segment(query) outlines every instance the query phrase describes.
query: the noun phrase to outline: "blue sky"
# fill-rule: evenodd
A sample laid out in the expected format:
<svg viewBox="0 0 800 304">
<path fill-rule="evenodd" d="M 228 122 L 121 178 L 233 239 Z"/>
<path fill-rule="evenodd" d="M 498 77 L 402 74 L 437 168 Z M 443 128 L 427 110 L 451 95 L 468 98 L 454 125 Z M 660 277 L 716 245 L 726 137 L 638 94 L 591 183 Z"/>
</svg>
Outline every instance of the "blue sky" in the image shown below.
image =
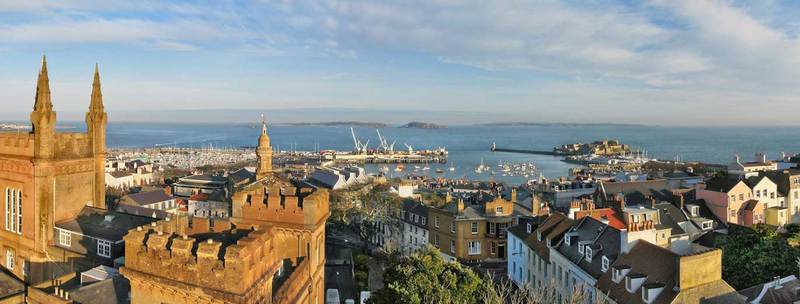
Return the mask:
<svg viewBox="0 0 800 304">
<path fill-rule="evenodd" d="M 108 0 L 0 1 L 0 107 L 24 113 L 32 106 L 36 74 L 42 52 L 47 54 L 56 110 L 81 112 L 88 104 L 94 62 L 100 63 L 107 108 L 113 113 L 128 110 L 350 108 L 387 110 L 407 108 L 488 113 L 475 119 L 547 122 L 594 122 L 714 125 L 798 125 L 800 68 L 800 4 L 792 1 L 715 1 L 707 0 L 596 1 L 487 1 L 433 0 L 341 1 L 337 0 L 233 1 L 126 1 Z"/>
</svg>

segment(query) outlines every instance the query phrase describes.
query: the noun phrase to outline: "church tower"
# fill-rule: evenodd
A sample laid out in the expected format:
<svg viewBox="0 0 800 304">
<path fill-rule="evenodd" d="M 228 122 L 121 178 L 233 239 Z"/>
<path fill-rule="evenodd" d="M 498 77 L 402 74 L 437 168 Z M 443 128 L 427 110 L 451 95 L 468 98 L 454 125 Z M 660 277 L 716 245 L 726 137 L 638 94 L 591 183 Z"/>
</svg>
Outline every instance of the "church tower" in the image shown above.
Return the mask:
<svg viewBox="0 0 800 304">
<path fill-rule="evenodd" d="M 96 63 L 92 88 L 91 99 L 88 111 L 86 117 L 87 132 L 91 143 L 94 169 L 94 178 L 93 182 L 94 194 L 93 205 L 98 208 L 106 208 L 105 203 L 105 153 L 107 113 L 105 112 L 101 90 L 99 69 Z"/>
<path fill-rule="evenodd" d="M 35 157 L 41 159 L 48 159 L 54 157 L 54 151 L 56 115 L 51 100 L 51 94 L 49 86 L 49 79 L 47 69 L 46 59 L 43 55 L 42 62 L 42 66 L 38 76 L 35 102 L 33 111 L 30 116 L 32 127 L 32 131 L 36 139 L 34 150 Z"/>
<path fill-rule="evenodd" d="M 260 180 L 266 177 L 272 173 L 272 157 L 273 153 L 272 149 L 270 145 L 270 140 L 267 131 L 266 123 L 262 114 L 262 131 L 260 136 L 258 140 L 258 145 L 256 151 L 257 158 L 256 179 Z"/>
</svg>

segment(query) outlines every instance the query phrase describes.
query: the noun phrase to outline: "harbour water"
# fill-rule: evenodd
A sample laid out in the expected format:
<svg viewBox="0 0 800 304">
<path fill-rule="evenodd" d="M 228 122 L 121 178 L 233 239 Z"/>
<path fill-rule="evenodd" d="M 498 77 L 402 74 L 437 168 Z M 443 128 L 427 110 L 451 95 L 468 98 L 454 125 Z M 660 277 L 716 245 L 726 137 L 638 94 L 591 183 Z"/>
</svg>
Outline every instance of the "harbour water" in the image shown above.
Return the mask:
<svg viewBox="0 0 800 304">
<path fill-rule="evenodd" d="M 493 179 L 514 183 L 523 182 L 526 178 L 503 176 L 497 166 L 499 162 L 525 163 L 533 161 L 544 176 L 552 178 L 566 175 L 569 168 L 576 166 L 559 161 L 560 157 L 494 152 L 489 151 L 490 144 L 495 141 L 498 147 L 524 149 L 548 150 L 557 145 L 606 139 L 618 139 L 636 149 L 647 149 L 648 156 L 660 159 L 674 159 L 677 155 L 683 160 L 726 164 L 736 153 L 749 160 L 756 152 L 765 151 L 770 158 L 777 158 L 780 152 L 791 154 L 800 152 L 799 127 L 680 127 L 597 125 L 549 125 L 542 126 L 452 126 L 446 129 L 421 129 L 385 128 L 380 131 L 391 142 L 396 140 L 395 149 L 405 149 L 405 143 L 419 149 L 447 148 L 449 152 L 449 164 L 429 164 L 430 170 L 417 172 L 434 175 L 437 168 L 443 169 L 443 175 L 452 178 L 464 178 Z M 108 129 L 108 147 L 142 147 L 165 146 L 198 147 L 231 147 L 254 146 L 260 129 L 248 124 L 176 124 L 154 123 L 110 123 Z M 292 149 L 310 151 L 316 148 L 349 151 L 354 147 L 349 127 L 295 126 L 272 126 L 269 130 L 273 149 L 288 150 Z M 368 128 L 356 128 L 357 135 L 364 141 L 370 138 L 370 147 L 375 147 L 378 142 L 375 130 Z M 477 174 L 473 171 L 482 160 L 486 164 L 495 168 L 497 175 Z M 390 170 L 391 175 L 413 173 L 413 166 L 406 166 L 405 172 L 400 173 Z M 370 165 L 368 171 L 376 172 L 378 168 Z M 447 170 L 451 163 L 456 171 Z"/>
</svg>

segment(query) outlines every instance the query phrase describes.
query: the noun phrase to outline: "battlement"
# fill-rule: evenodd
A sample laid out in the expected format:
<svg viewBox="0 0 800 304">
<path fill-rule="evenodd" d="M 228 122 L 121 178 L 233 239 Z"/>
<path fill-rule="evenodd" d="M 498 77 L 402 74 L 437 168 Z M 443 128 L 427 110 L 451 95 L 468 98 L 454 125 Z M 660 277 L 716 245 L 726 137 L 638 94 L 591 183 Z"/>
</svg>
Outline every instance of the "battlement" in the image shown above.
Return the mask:
<svg viewBox="0 0 800 304">
<path fill-rule="evenodd" d="M 275 251 L 272 228 L 266 225 L 256 225 L 248 227 L 237 227 L 226 221 L 211 222 L 207 219 L 197 219 L 189 225 L 187 217 L 180 217 L 173 220 L 168 219 L 153 223 L 149 226 L 132 229 L 125 238 L 125 253 L 128 272 L 133 271 L 174 281 L 178 284 L 188 284 L 221 292 L 220 296 L 227 301 L 242 297 L 248 298 L 260 292 L 258 287 L 265 282 L 271 283 L 272 277 L 282 267 L 282 262 Z"/>
<path fill-rule="evenodd" d="M 233 217 L 247 221 L 268 222 L 279 225 L 283 224 L 308 227 L 323 225 L 329 214 L 328 195 L 327 191 L 322 189 L 300 188 L 285 182 L 276 181 L 271 183 L 256 183 L 234 194 L 232 198 L 233 204 Z"/>
<path fill-rule="evenodd" d="M 0 154 L 4 154 L 27 157 L 33 157 L 34 153 L 34 135 L 28 132 L 0 132 Z"/>
</svg>

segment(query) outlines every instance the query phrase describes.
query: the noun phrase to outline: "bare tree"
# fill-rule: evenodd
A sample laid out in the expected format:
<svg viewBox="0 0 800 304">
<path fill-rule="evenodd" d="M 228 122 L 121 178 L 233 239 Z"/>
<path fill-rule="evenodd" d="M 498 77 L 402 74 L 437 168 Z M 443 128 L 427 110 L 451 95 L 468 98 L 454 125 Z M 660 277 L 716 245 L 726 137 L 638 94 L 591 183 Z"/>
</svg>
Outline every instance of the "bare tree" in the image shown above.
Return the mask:
<svg viewBox="0 0 800 304">
<path fill-rule="evenodd" d="M 506 277 L 495 279 L 491 274 L 484 281 L 486 285 L 485 292 L 482 301 L 486 304 L 593 304 L 603 304 L 608 303 L 607 296 L 600 294 L 592 302 L 591 297 L 591 293 L 584 288 L 577 286 L 570 292 L 568 297 L 560 297 L 559 288 L 554 282 L 538 287 L 534 287 L 530 285 L 519 287 Z"/>
</svg>

